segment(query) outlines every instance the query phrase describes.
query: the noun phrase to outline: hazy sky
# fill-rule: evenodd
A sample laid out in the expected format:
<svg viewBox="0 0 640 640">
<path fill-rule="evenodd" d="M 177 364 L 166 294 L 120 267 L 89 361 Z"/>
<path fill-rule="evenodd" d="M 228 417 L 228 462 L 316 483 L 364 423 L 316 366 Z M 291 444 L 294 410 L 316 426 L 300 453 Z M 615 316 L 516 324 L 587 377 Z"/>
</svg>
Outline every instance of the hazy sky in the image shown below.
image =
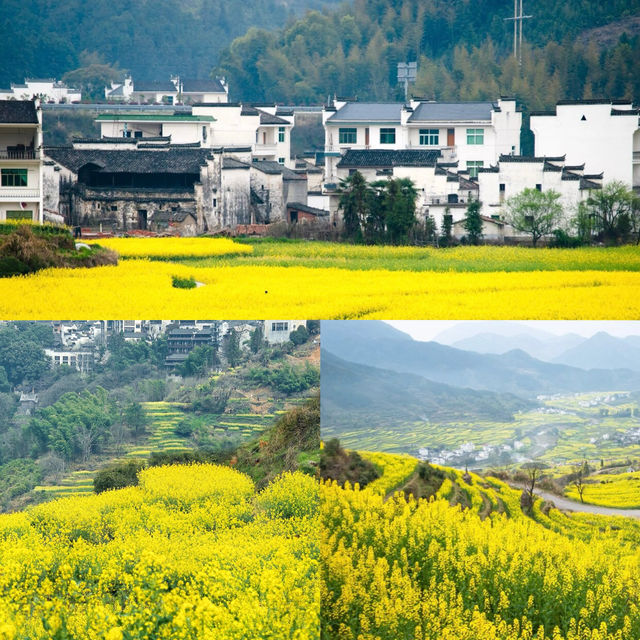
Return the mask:
<svg viewBox="0 0 640 640">
<path fill-rule="evenodd" d="M 612 335 L 620 337 L 631 335 L 640 335 L 640 321 L 499 321 L 386 321 L 391 325 L 409 334 L 416 340 L 427 341 L 434 339 L 438 334 L 456 325 L 478 325 L 478 332 L 500 333 L 501 325 L 508 323 L 512 328 L 514 324 L 522 325 L 525 330 L 527 326 L 540 330 L 559 335 L 573 333 L 588 337 L 600 331 L 604 331 Z"/>
</svg>

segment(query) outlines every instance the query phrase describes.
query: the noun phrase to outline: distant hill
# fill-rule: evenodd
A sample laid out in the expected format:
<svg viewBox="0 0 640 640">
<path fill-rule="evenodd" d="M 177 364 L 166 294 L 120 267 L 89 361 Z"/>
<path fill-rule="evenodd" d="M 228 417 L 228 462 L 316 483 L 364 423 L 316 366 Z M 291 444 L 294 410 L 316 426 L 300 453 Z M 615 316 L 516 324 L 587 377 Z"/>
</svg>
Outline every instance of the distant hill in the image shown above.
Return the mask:
<svg viewBox="0 0 640 640">
<path fill-rule="evenodd" d="M 247 2 L 240 0 L 137 0 L 133 2 L 124 0 L 67 0 L 63 2 L 46 0 L 3 0 L 0 4 L 0 88 L 8 87 L 10 82 L 21 83 L 25 77 L 61 77 L 64 73 L 80 67 L 83 53 L 95 53 L 106 63 L 131 71 L 135 78 L 149 80 L 168 80 L 170 74 L 180 74 L 184 77 L 208 78 L 218 59 L 218 53 L 235 37 L 243 35 L 252 25 L 270 29 L 283 26 L 289 18 L 302 14 L 305 10 L 330 4 L 336 0 L 254 0 Z"/>
<path fill-rule="evenodd" d="M 629 338 L 617 338 L 603 332 L 599 332 L 587 340 L 563 352 L 555 358 L 554 362 L 584 369 L 607 369 L 626 368 L 640 373 L 640 344 L 636 337 Z"/>
<path fill-rule="evenodd" d="M 398 330 L 380 321 L 340 322 L 323 323 L 322 345 L 324 350 L 357 363 L 404 373 L 416 374 L 440 383 L 462 387 L 513 394 L 530 398 L 540 394 L 610 389 L 631 390 L 640 390 L 640 373 L 621 369 L 596 369 L 588 371 L 566 365 L 547 363 L 533 358 L 521 350 L 513 350 L 502 355 L 473 353 L 432 342 L 422 342 L 398 337 Z"/>
<path fill-rule="evenodd" d="M 440 422 L 486 420 L 507 422 L 513 419 L 513 412 L 533 407 L 533 403 L 513 395 L 459 388 L 431 381 L 417 375 L 366 366 L 345 360 L 323 350 L 321 364 L 321 425 L 339 426 L 339 430 L 345 430 L 381 426 L 390 427 L 419 421 L 426 422 Z"/>
</svg>

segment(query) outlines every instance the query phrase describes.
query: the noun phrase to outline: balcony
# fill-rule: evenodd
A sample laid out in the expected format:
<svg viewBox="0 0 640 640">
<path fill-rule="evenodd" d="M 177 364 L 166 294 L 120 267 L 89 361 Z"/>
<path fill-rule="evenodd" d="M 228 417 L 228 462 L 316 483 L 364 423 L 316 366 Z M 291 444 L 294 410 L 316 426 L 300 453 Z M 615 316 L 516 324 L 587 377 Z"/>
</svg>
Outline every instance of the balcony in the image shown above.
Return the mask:
<svg viewBox="0 0 640 640">
<path fill-rule="evenodd" d="M 39 151 L 31 149 L 21 148 L 9 147 L 5 149 L 0 149 L 0 160 L 31 160 L 40 159 L 41 155 Z"/>
<path fill-rule="evenodd" d="M 633 151 L 633 163 L 640 163 L 640 151 Z"/>
<path fill-rule="evenodd" d="M 264 144 L 256 143 L 254 146 L 254 154 L 262 156 L 275 156 L 277 152 L 277 148 L 276 144 Z"/>
<path fill-rule="evenodd" d="M 38 200 L 40 196 L 40 191 L 38 188 L 18 187 L 0 187 L 0 201 L 19 201 Z"/>
</svg>

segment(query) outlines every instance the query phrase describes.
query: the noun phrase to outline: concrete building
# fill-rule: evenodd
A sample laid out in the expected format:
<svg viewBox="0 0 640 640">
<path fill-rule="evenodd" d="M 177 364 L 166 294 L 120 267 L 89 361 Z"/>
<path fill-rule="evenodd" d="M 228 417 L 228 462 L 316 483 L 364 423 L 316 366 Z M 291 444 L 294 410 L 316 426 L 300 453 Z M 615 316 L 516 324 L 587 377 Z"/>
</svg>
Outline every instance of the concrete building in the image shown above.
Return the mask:
<svg viewBox="0 0 640 640">
<path fill-rule="evenodd" d="M 45 354 L 50 358 L 52 366 L 69 366 L 81 372 L 86 373 L 92 370 L 94 361 L 94 353 L 91 351 L 69 351 L 63 350 L 45 349 Z"/>
<path fill-rule="evenodd" d="M 501 154 L 519 154 L 522 114 L 516 110 L 515 99 L 501 98 L 495 102 L 467 102 L 441 103 L 416 99 L 407 103 L 361 103 L 337 99 L 323 111 L 323 123 L 325 130 L 325 182 L 331 184 L 337 181 L 337 166 L 342 156 L 349 150 L 383 149 L 388 150 L 421 149 L 439 150 L 448 161 L 458 162 L 461 169 L 466 169 L 473 178 L 479 168 L 495 164 Z"/>
<path fill-rule="evenodd" d="M 264 339 L 270 344 L 279 344 L 287 342 L 290 338 L 290 334 L 300 326 L 306 326 L 306 320 L 264 320 Z"/>
<path fill-rule="evenodd" d="M 535 156 L 564 156 L 568 165 L 584 165 L 584 171 L 588 174 L 603 174 L 604 183 L 617 179 L 640 190 L 640 110 L 628 101 L 596 100 L 559 101 L 554 111 L 531 113 L 530 127 L 535 136 Z"/>
<path fill-rule="evenodd" d="M 80 102 L 82 98 L 80 90 L 68 86 L 64 83 L 52 78 L 38 79 L 26 78 L 23 84 L 11 84 L 9 89 L 0 89 L 0 100 L 32 100 L 36 96 L 41 102 L 52 103 L 67 103 Z"/>
<path fill-rule="evenodd" d="M 0 100 L 0 222 L 9 219 L 25 219 L 42 223 L 44 214 L 43 205 L 42 114 L 38 99 L 26 101 L 18 100 Z"/>
</svg>

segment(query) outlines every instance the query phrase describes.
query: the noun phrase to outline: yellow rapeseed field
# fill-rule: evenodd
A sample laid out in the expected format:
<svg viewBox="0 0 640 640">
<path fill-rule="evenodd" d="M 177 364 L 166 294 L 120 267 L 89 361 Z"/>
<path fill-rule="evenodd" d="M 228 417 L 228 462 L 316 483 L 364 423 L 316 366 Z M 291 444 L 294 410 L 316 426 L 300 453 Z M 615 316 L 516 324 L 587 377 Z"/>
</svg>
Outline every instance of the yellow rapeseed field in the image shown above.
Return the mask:
<svg viewBox="0 0 640 640">
<path fill-rule="evenodd" d="M 194 237 L 194 238 L 105 238 L 90 244 L 96 244 L 114 250 L 123 258 L 158 258 L 162 259 L 192 257 L 210 257 L 239 254 L 251 254 L 253 250 L 251 246 L 241 244 L 227 238 Z"/>
<path fill-rule="evenodd" d="M 190 316 L 237 319 L 281 317 L 323 318 L 482 319 L 631 319 L 640 317 L 640 272 L 614 271 L 454 272 L 409 271 L 371 269 L 357 269 L 262 266 L 218 266 L 198 267 L 168 261 L 122 260 L 119 265 L 82 269 L 47 269 L 33 275 L 0 279 L 0 319 L 25 319 L 134 317 L 157 318 L 182 317 L 187 309 Z M 205 286 L 189 290 L 172 288 L 172 276 L 193 277 Z"/>
<path fill-rule="evenodd" d="M 532 517 L 522 514 L 518 492 L 495 480 L 443 469 L 448 475 L 446 485 L 456 484 L 458 493 L 469 493 L 468 508 L 452 507 L 445 497 L 416 501 L 401 494 L 386 498 L 371 485 L 363 489 L 327 484 L 321 486 L 322 637 L 344 640 L 433 640 L 637 640 L 640 636 L 640 558 L 637 522 L 623 518 L 608 519 L 602 516 L 567 516 L 554 509 L 543 515 L 538 501 Z M 384 465 L 391 470 L 402 463 L 390 461 Z"/>
<path fill-rule="evenodd" d="M 212 465 L 151 468 L 141 473 L 139 486 L 93 496 L 60 499 L 16 514 L 0 516 L 0 639 L 5 640 L 143 640 L 239 640 L 269 639 L 316 640 L 319 635 L 318 485 L 312 478 L 298 474 L 284 474 L 260 494 L 256 492 L 251 479 L 233 470 Z"/>
</svg>

